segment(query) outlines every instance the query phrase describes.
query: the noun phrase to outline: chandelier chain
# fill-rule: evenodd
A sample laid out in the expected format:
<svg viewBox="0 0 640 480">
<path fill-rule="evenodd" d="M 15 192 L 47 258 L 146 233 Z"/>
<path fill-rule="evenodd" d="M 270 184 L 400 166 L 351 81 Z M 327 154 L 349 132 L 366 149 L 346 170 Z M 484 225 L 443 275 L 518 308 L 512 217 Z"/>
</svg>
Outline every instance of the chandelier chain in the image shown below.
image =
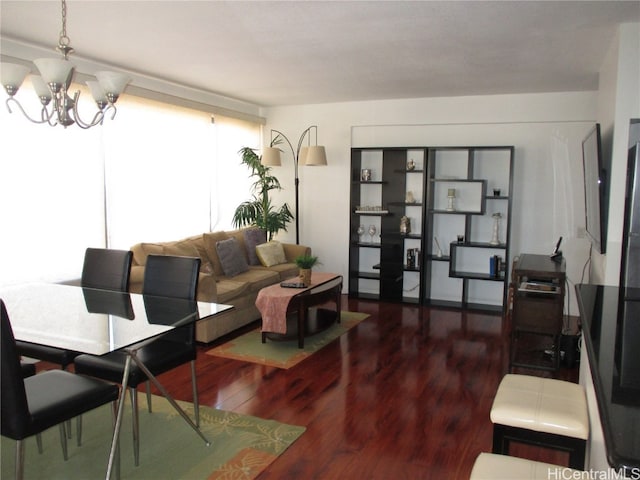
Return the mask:
<svg viewBox="0 0 640 480">
<path fill-rule="evenodd" d="M 66 28 L 67 12 L 66 0 L 62 0 L 61 2 L 62 28 L 59 39 L 59 45 L 62 47 L 68 47 L 70 43 L 70 38 L 68 37 Z"/>
</svg>

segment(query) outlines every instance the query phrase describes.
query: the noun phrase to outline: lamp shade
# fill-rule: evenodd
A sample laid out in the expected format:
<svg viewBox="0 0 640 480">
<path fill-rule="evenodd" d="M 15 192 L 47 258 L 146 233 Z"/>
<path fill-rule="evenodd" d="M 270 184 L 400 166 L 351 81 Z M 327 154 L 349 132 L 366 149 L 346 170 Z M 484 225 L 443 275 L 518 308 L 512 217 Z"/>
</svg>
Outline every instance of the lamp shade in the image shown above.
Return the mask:
<svg viewBox="0 0 640 480">
<path fill-rule="evenodd" d="M 262 165 L 267 166 L 281 166 L 281 162 L 280 149 L 273 147 L 264 147 L 261 161 Z"/>
<path fill-rule="evenodd" d="M 40 75 L 32 75 L 30 78 L 33 87 L 38 97 L 42 99 L 44 98 L 50 100 L 51 100 L 52 96 L 51 92 L 49 88 Z"/>
<path fill-rule="evenodd" d="M 128 83 L 129 83 L 130 79 L 127 75 L 108 71 L 100 71 L 95 74 L 97 80 L 106 94 L 110 94 L 118 96 L 122 93 Z"/>
<path fill-rule="evenodd" d="M 74 66 L 71 62 L 57 58 L 41 58 L 34 60 L 34 63 L 37 67 L 45 83 L 61 85 L 65 85 Z"/>
<path fill-rule="evenodd" d="M 326 166 L 327 164 L 326 154 L 324 146 L 309 146 L 307 151 L 304 165 L 309 166 Z"/>
<path fill-rule="evenodd" d="M 0 65 L 0 80 L 5 87 L 9 86 L 15 88 L 16 90 L 20 87 L 29 71 L 29 68 L 23 65 L 2 62 Z"/>
<path fill-rule="evenodd" d="M 89 88 L 93 98 L 97 103 L 107 102 L 107 98 L 105 93 L 100 84 L 96 81 L 87 81 L 86 83 Z"/>
<path fill-rule="evenodd" d="M 305 146 L 301 148 L 299 152 L 298 164 L 301 165 L 305 165 L 308 153 L 308 151 L 309 147 Z"/>
</svg>

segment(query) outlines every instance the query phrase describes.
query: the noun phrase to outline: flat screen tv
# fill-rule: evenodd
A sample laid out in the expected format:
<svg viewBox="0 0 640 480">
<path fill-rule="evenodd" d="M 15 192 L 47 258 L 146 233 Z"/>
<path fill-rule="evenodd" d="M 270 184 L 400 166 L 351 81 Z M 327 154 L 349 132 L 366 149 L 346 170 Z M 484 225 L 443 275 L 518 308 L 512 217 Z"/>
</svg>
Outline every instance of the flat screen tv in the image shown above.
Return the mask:
<svg viewBox="0 0 640 480">
<path fill-rule="evenodd" d="M 607 173 L 602 152 L 600 125 L 596 123 L 582 142 L 584 180 L 585 212 L 585 221 L 586 235 L 597 252 L 604 254 L 606 247 L 608 198 L 607 193 L 608 184 Z"/>
</svg>

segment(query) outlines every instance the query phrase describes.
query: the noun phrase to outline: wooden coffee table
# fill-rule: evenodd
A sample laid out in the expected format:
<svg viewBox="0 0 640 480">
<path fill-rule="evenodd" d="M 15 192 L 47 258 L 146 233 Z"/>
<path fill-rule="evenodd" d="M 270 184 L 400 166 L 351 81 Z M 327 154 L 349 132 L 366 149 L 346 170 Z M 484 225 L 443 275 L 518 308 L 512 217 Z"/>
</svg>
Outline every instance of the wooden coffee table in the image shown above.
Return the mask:
<svg viewBox="0 0 640 480">
<path fill-rule="evenodd" d="M 311 286 L 301 289 L 282 287 L 278 284 L 263 288 L 259 293 L 256 304 L 262 315 L 263 320 L 262 331 L 262 343 L 266 342 L 267 338 L 274 341 L 290 340 L 298 337 L 298 348 L 304 348 L 304 338 L 319 332 L 329 327 L 335 322 L 340 323 L 342 283 L 343 279 L 341 275 L 321 272 L 312 272 Z M 320 307 L 330 303 L 335 303 L 335 310 Z"/>
</svg>

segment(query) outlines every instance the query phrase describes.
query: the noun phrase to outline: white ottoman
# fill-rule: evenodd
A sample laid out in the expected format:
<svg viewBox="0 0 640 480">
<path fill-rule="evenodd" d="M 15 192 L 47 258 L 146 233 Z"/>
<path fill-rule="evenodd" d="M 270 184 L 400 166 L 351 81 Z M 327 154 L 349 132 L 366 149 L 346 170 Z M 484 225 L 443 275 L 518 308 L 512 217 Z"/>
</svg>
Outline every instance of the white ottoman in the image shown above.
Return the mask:
<svg viewBox="0 0 640 480">
<path fill-rule="evenodd" d="M 488 453 L 481 453 L 477 458 L 475 462 L 470 476 L 470 480 L 547 480 L 556 478 L 560 479 L 565 478 L 569 479 L 578 478 L 582 478 L 580 471 L 559 466 L 520 458 Z"/>
<path fill-rule="evenodd" d="M 510 440 L 569 452 L 569 467 L 576 469 L 584 469 L 586 441 L 589 434 L 589 423 L 585 393 L 581 386 L 570 382 L 525 375 L 507 374 L 501 381 L 492 406 L 490 417 L 494 425 L 493 444 L 493 453 L 508 455 Z"/>
</svg>

